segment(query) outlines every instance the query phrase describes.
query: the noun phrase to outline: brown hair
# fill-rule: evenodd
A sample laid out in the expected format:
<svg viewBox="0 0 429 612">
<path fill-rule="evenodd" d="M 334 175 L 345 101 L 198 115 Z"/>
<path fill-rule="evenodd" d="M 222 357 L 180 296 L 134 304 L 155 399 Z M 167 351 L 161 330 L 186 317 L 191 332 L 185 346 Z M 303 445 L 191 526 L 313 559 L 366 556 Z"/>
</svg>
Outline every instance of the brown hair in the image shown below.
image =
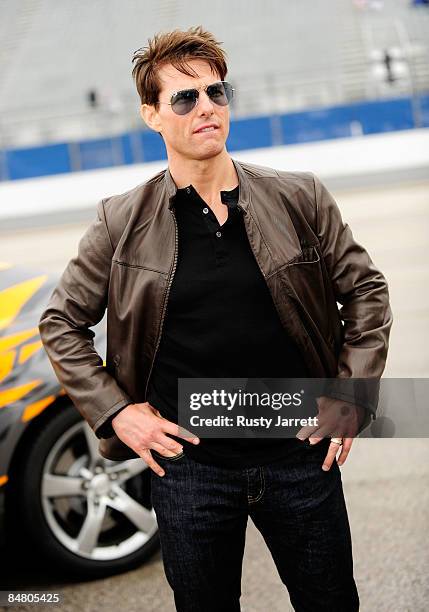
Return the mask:
<svg viewBox="0 0 429 612">
<path fill-rule="evenodd" d="M 152 39 L 148 39 L 148 46 L 140 48 L 133 53 L 132 63 L 135 62 L 132 73 L 142 103 L 158 106 L 158 100 L 161 84 L 156 69 L 165 64 L 170 63 L 179 71 L 189 76 L 198 76 L 186 62 L 192 59 L 199 59 L 207 61 L 213 71 L 219 74 L 220 80 L 225 80 L 227 72 L 226 55 L 221 46 L 221 42 L 217 41 L 211 33 L 204 30 L 201 25 L 192 27 L 185 31 L 177 30 L 169 32 L 156 34 Z"/>
</svg>

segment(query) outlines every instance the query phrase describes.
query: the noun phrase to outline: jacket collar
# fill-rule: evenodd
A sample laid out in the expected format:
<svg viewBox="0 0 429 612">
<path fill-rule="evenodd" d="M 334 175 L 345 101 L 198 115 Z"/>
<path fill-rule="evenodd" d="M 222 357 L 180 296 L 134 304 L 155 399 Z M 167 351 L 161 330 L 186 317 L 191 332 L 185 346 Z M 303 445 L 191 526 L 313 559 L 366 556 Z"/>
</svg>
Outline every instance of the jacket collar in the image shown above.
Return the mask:
<svg viewBox="0 0 429 612">
<path fill-rule="evenodd" d="M 232 158 L 231 159 L 234 164 L 239 180 L 239 195 L 238 206 L 242 208 L 246 214 L 249 204 L 249 181 L 244 169 L 239 161 Z M 169 167 L 167 167 L 164 177 L 169 201 L 168 207 L 171 211 L 174 205 L 174 201 L 177 191 L 177 187 L 170 173 Z"/>
</svg>

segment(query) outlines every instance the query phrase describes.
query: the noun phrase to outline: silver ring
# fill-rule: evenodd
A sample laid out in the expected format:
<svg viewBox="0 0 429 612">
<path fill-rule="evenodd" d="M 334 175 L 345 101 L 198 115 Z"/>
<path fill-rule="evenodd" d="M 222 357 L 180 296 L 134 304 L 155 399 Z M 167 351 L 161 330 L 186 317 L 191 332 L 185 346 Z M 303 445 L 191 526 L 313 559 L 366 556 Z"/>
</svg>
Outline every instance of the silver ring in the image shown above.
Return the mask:
<svg viewBox="0 0 429 612">
<path fill-rule="evenodd" d="M 343 440 L 344 439 L 340 438 L 333 437 L 332 439 L 331 437 L 331 442 L 333 442 L 341 446 L 342 444 L 343 446 Z"/>
</svg>

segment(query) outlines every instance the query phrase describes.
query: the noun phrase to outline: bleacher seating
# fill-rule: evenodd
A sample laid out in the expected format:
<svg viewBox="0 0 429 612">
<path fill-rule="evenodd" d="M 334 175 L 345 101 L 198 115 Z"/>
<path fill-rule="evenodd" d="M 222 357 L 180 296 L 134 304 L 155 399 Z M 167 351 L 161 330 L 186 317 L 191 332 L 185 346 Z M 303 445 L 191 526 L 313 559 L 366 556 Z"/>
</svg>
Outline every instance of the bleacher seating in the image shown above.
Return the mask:
<svg viewBox="0 0 429 612">
<path fill-rule="evenodd" d="M 0 5 L 0 149 L 118 134 L 142 127 L 138 99 L 131 76 L 131 57 L 134 50 L 144 45 L 156 31 L 184 28 L 201 23 L 223 41 L 229 57 L 229 78 L 237 89 L 232 115 L 238 118 L 254 115 L 281 113 L 413 94 L 429 90 L 429 10 L 423 6 L 413 8 L 408 0 L 389 0 L 382 11 L 359 10 L 351 0 L 272 0 L 264 3 L 254 0 L 119 0 L 102 0 L 63 2 L 55 0 L 5 0 Z M 387 85 L 376 75 L 380 73 L 380 54 L 387 48 L 402 54 L 404 69 L 397 82 Z M 100 107 L 95 109 L 89 108 L 87 97 L 91 88 L 99 93 Z"/>
</svg>

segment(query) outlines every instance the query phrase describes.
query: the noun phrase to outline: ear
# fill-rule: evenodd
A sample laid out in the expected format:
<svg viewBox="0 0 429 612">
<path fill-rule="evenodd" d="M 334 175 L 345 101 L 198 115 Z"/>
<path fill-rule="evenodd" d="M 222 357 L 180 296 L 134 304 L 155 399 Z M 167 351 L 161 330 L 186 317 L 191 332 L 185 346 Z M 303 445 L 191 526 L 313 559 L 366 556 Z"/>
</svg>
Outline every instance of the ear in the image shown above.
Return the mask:
<svg viewBox="0 0 429 612">
<path fill-rule="evenodd" d="M 140 113 L 143 120 L 147 126 L 157 132 L 161 132 L 162 124 L 158 113 L 155 108 L 155 106 L 146 104 L 142 104 L 140 108 Z"/>
</svg>

